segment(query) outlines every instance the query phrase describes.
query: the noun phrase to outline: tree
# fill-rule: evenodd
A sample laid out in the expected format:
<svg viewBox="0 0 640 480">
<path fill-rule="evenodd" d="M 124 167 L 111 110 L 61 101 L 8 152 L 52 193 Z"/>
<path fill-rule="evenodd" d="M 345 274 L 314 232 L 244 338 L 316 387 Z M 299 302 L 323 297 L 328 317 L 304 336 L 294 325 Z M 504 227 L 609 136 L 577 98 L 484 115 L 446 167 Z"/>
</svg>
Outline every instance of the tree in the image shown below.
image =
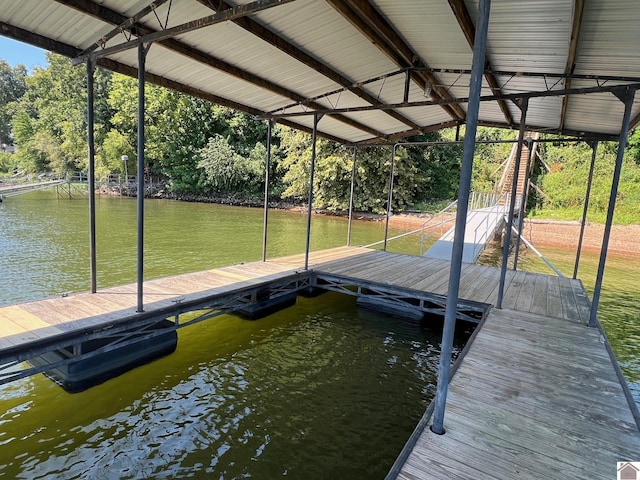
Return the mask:
<svg viewBox="0 0 640 480">
<path fill-rule="evenodd" d="M 83 170 L 87 167 L 86 70 L 72 66 L 69 59 L 49 52 L 47 56 L 48 64 L 47 68 L 37 68 L 26 81 L 27 89 L 16 106 L 14 116 L 14 136 L 19 147 L 19 156 L 25 168 Z M 98 68 L 96 72 L 98 91 L 108 89 L 110 74 Z M 104 107 L 104 102 L 98 101 L 97 133 L 104 132 L 103 124 L 108 113 Z"/>
<path fill-rule="evenodd" d="M 4 60 L 0 60 L 0 143 L 9 144 L 13 142 L 11 122 L 12 113 L 12 104 L 20 99 L 26 91 L 26 85 L 27 71 L 24 65 L 19 65 L 15 67 L 11 68 Z"/>
</svg>

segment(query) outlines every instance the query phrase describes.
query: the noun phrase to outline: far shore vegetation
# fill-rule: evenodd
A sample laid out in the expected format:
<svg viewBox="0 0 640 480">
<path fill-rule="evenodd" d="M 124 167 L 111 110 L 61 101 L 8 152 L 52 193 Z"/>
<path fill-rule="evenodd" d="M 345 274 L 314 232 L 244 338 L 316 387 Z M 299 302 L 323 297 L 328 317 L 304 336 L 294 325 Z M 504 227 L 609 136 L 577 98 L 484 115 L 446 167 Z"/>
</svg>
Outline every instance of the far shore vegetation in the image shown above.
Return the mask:
<svg viewBox="0 0 640 480">
<path fill-rule="evenodd" d="M 165 189 L 178 197 L 218 197 L 232 194 L 255 202 L 263 196 L 267 124 L 239 112 L 150 84 L 146 90 L 146 147 L 145 174 L 161 179 Z M 0 182 L 45 172 L 60 176 L 87 168 L 85 69 L 72 67 L 69 59 L 48 53 L 48 66 L 28 72 L 24 66 L 12 67 L 0 60 Z M 136 174 L 137 86 L 135 79 L 98 68 L 95 81 L 96 176 L 101 179 L 113 175 Z M 396 151 L 393 211 L 436 211 L 456 197 L 462 149 L 460 145 L 440 144 L 427 147 L 399 147 Z M 582 143 L 541 143 L 540 144 L 538 150 L 541 161 L 537 160 L 532 180 L 538 188 L 529 198 L 529 216 L 537 218 L 578 221 L 582 215 L 592 147 Z M 302 205 L 307 200 L 311 145 L 310 135 L 277 124 L 273 133 L 270 189 L 271 201 Z M 314 208 L 338 212 L 347 210 L 354 149 L 320 139 L 316 166 Z M 358 149 L 354 206 L 357 211 L 379 213 L 386 212 L 386 194 L 392 149 L 386 145 Z M 640 134 L 640 128 L 630 134 L 618 193 L 615 224 L 640 224 Z M 590 222 L 605 223 L 617 146 L 616 142 L 602 142 L 599 146 L 588 217 Z M 473 190 L 479 192 L 493 192 L 501 176 L 504 162 L 509 156 L 512 144 L 478 144 L 474 163 Z M 477 135 L 484 140 L 516 139 L 517 131 L 480 128 Z M 456 130 L 444 130 L 406 139 L 417 141 L 454 140 Z M 17 151 L 9 154 L 14 144 Z M 120 159 L 128 156 L 126 164 Z"/>
</svg>

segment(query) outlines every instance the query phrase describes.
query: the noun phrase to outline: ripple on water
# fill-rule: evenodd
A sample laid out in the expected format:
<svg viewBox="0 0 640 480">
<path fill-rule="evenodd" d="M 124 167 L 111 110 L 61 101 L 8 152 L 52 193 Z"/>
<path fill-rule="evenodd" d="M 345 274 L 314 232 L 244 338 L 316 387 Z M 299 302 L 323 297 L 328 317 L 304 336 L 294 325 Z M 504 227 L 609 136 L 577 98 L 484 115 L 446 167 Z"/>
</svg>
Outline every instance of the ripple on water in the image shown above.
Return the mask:
<svg viewBox="0 0 640 480">
<path fill-rule="evenodd" d="M 297 478 L 368 478 L 384 476 L 433 395 L 436 375 L 439 332 L 422 325 L 356 308 L 353 299 L 327 293 L 317 299 L 298 299 L 298 306 L 254 323 L 226 316 L 181 331 L 177 353 L 75 396 L 61 393 L 59 388 L 38 377 L 29 384 L 12 384 L 13 399 L 1 401 L 8 408 L 3 416 L 3 454 L 15 460 L 0 469 L 0 478 L 58 478 L 62 471 L 68 479 L 103 478 L 272 478 L 282 476 Z"/>
</svg>

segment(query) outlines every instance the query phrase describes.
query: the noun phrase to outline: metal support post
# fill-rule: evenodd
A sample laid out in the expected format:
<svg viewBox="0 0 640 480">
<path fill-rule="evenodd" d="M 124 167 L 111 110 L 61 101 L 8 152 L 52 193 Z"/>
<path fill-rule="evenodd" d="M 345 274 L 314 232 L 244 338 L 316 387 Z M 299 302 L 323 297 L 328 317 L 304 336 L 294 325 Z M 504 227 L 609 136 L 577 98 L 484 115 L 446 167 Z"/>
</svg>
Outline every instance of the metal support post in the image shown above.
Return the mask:
<svg viewBox="0 0 640 480">
<path fill-rule="evenodd" d="M 384 236 L 383 251 L 387 250 L 388 229 L 392 212 L 393 191 L 394 183 L 394 174 L 396 149 L 397 145 L 394 145 L 392 151 L 388 189 L 387 210 L 385 228 Z"/>
<path fill-rule="evenodd" d="M 88 178 L 89 212 L 90 254 L 90 293 L 96 293 L 97 289 L 97 272 L 96 249 L 96 218 L 95 195 L 95 153 L 94 108 L 94 76 L 96 64 L 94 60 L 87 60 L 87 117 L 88 139 Z"/>
<path fill-rule="evenodd" d="M 411 71 L 407 69 L 405 79 L 404 93 L 403 102 L 406 103 L 409 101 L 409 95 L 411 83 Z"/>
<path fill-rule="evenodd" d="M 144 275 L 143 271 L 144 263 L 144 176 L 145 132 L 145 62 L 148 49 L 142 43 L 138 45 L 138 103 L 137 162 L 137 308 L 136 312 L 140 313 L 144 311 L 143 298 L 143 287 Z"/>
<path fill-rule="evenodd" d="M 592 154 L 587 186 L 585 194 L 585 201 L 581 223 L 580 234 L 577 249 L 573 275 L 573 279 L 576 279 L 578 271 L 585 228 L 589 204 L 593 175 L 597 153 L 598 141 L 594 141 L 591 145 L 592 150 Z"/>
<path fill-rule="evenodd" d="M 491 0 L 480 0 L 479 3 L 475 37 L 469 98 L 467 113 L 467 130 L 465 134 L 463 156 L 460 177 L 459 197 L 451 264 L 440 358 L 439 365 L 435 407 L 431 429 L 435 434 L 444 434 L 444 415 L 450 377 L 450 370 L 452 358 L 452 348 L 457 312 L 457 306 L 461 274 L 466 218 L 471 181 L 479 107 L 487 41 L 487 35 Z"/>
<path fill-rule="evenodd" d="M 354 193 L 355 181 L 357 158 L 357 150 L 354 146 L 353 157 L 353 162 L 351 179 L 350 190 L 349 210 L 348 215 L 348 223 L 347 242 L 347 246 L 351 245 L 352 219 L 354 199 Z"/>
<path fill-rule="evenodd" d="M 456 130 L 455 141 L 458 142 L 460 141 L 460 129 L 461 125 L 459 123 L 456 127 Z"/>
<path fill-rule="evenodd" d="M 311 221 L 313 198 L 314 188 L 313 190 L 315 168 L 316 154 L 317 125 L 322 116 L 314 112 L 313 120 L 312 141 L 312 154 L 310 170 L 308 202 L 307 224 L 306 239 L 305 257 L 304 270 L 308 270 L 310 246 Z"/>
<path fill-rule="evenodd" d="M 623 87 L 618 91 L 612 92 L 624 103 L 625 107 L 622 125 L 619 138 L 619 143 L 613 177 L 606 221 L 601 250 L 601 254 L 594 289 L 593 299 L 590 314 L 589 325 L 594 328 L 597 323 L 597 313 L 601 291 L 608 247 L 613 219 L 620 176 L 630 122 L 630 117 L 636 91 Z"/>
<path fill-rule="evenodd" d="M 526 204 L 528 199 L 529 183 L 531 166 L 533 142 L 531 138 L 527 138 L 527 146 L 528 150 L 526 167 L 525 176 L 523 184 L 523 191 L 519 211 L 518 234 L 516 241 L 513 270 L 516 271 L 518 262 L 521 239 L 521 237 L 523 230 L 524 220 L 526 209 Z"/>
<path fill-rule="evenodd" d="M 504 287 L 511 240 L 511 236 L 515 206 L 518 179 L 519 175 L 520 159 L 522 152 L 522 148 L 526 124 L 526 119 L 528 107 L 528 98 L 523 98 L 518 106 L 521 110 L 520 125 L 516 155 L 516 161 L 514 167 L 514 172 L 512 182 L 512 187 L 510 197 L 510 204 L 507 221 L 503 250 L 503 254 L 498 294 L 496 308 L 501 309 L 504 293 Z"/>
<path fill-rule="evenodd" d="M 267 255 L 267 243 L 268 221 L 268 203 L 269 185 L 269 181 L 271 158 L 271 143 L 273 120 L 268 120 L 267 141 L 267 148 L 265 168 L 264 204 L 263 234 L 262 262 L 265 262 Z"/>
</svg>

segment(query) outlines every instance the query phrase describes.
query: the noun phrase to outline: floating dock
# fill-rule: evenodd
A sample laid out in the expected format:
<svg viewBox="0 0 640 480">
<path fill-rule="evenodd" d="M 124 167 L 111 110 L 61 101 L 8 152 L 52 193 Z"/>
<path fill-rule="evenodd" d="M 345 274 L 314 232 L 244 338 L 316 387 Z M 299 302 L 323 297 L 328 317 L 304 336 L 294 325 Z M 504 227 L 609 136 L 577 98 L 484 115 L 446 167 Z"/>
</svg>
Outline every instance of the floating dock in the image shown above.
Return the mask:
<svg viewBox="0 0 640 480">
<path fill-rule="evenodd" d="M 387 477 L 404 479 L 531 478 L 616 478 L 616 461 L 636 461 L 640 452 L 640 417 L 601 329 L 587 327 L 590 303 L 580 281 L 541 274 L 507 271 L 503 309 L 495 309 L 500 272 L 498 268 L 469 264 L 463 264 L 457 318 L 479 323 L 452 374 L 445 418 L 446 435 L 436 435 L 429 430 L 431 408 L 427 411 Z M 42 367 L 13 371 L 11 366 L 52 349 L 78 344 L 89 339 L 108 337 L 119 341 L 134 328 L 139 333 L 168 318 L 172 330 L 225 313 L 237 311 L 242 307 L 314 287 L 339 291 L 390 305 L 432 313 L 444 312 L 449 274 L 449 261 L 397 254 L 357 247 L 343 247 L 310 254 L 309 270 L 303 270 L 304 256 L 300 255 L 148 281 L 144 285 L 145 312 L 136 312 L 136 285 L 129 285 L 0 308 L 0 365 L 7 365 L 0 377 L 2 383 L 46 370 Z M 182 313 L 205 308 L 199 317 L 182 320 Z"/>
</svg>

